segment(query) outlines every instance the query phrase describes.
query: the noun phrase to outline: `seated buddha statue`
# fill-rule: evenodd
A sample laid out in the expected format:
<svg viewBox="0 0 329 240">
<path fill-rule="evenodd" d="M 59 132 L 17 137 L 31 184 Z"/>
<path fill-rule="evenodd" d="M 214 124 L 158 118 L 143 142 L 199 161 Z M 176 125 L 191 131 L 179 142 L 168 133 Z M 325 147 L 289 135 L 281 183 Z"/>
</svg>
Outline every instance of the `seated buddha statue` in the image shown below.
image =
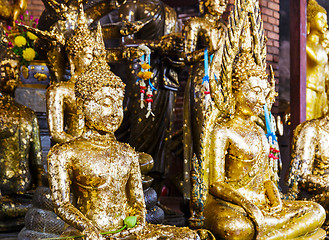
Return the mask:
<svg viewBox="0 0 329 240">
<path fill-rule="evenodd" d="M 317 119 L 309 120 L 298 125 L 294 132 L 292 158 L 288 182 L 290 186 L 289 196 L 292 198 L 305 199 L 320 203 L 325 208 L 327 215 L 329 210 L 329 196 L 328 192 L 329 186 L 329 155 L 328 151 L 329 143 L 329 116 L 327 112 L 325 116 Z M 326 221 L 324 227 L 328 233 L 329 228 L 328 218 Z"/>
<path fill-rule="evenodd" d="M 23 226 L 25 214 L 31 206 L 32 196 L 33 190 L 38 186 L 42 185 L 41 177 L 44 172 L 42 161 L 41 148 L 38 123 L 36 114 L 30 109 L 14 101 L 14 92 L 18 84 L 19 78 L 19 59 L 7 48 L 0 56 L 0 147 L 0 231 L 7 231 L 14 230 Z"/>
<path fill-rule="evenodd" d="M 325 48 L 322 44 L 322 39 L 328 28 L 327 19 L 327 11 L 316 2 L 316 0 L 309 0 L 307 7 L 307 43 L 306 47 L 307 59 L 307 66 L 306 111 L 306 119 L 308 120 L 318 118 L 324 116 L 328 109 L 328 106 L 326 98 L 327 96 L 325 92 L 326 70 L 328 63 L 328 58 L 327 53 Z"/>
<path fill-rule="evenodd" d="M 217 239 L 302 239 L 324 239 L 325 231 L 320 228 L 325 218 L 325 211 L 319 204 L 309 201 L 287 201 L 281 200 L 278 187 L 274 181 L 273 174 L 269 166 L 269 144 L 263 129 L 255 123 L 254 119 L 261 113 L 269 95 L 267 77 L 265 70 L 256 64 L 254 56 L 248 52 L 243 52 L 237 56 L 233 66 L 232 78 L 232 103 L 235 109 L 229 117 L 215 117 L 212 131 L 207 133 L 209 146 L 208 162 L 204 170 L 203 180 L 208 187 L 205 194 L 206 197 L 203 214 L 204 227 L 212 232 Z"/>
<path fill-rule="evenodd" d="M 134 239 L 158 239 L 162 238 L 185 239 L 199 239 L 198 235 L 193 231 L 186 228 L 180 228 L 154 225 L 145 223 L 146 209 L 144 199 L 139 158 L 139 153 L 127 144 L 122 143 L 116 140 L 114 133 L 121 124 L 123 117 L 123 109 L 124 85 L 120 78 L 112 73 L 106 61 L 105 46 L 96 53 L 93 61 L 87 68 L 85 72 L 79 75 L 75 85 L 75 91 L 78 112 L 83 116 L 84 126 L 83 133 L 78 137 L 66 143 L 58 144 L 51 148 L 48 158 L 49 181 L 56 214 L 72 227 L 82 232 L 86 239 L 104 239 L 101 233 L 120 229 L 124 223 L 124 219 L 128 216 L 137 216 L 137 227 L 109 236 L 119 238 L 130 237 Z"/>
</svg>

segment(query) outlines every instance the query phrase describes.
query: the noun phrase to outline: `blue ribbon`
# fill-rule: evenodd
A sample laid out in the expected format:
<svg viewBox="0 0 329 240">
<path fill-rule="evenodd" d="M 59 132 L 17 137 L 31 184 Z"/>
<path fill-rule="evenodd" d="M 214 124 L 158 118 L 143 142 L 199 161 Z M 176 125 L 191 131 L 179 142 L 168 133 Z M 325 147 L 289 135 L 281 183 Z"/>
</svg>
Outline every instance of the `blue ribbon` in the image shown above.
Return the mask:
<svg viewBox="0 0 329 240">
<path fill-rule="evenodd" d="M 150 80 L 149 78 L 149 86 L 151 87 L 152 91 L 157 91 L 157 90 L 153 85 Z"/>
<path fill-rule="evenodd" d="M 277 139 L 275 134 L 272 130 L 272 122 L 270 120 L 271 115 L 270 114 L 268 111 L 267 104 L 265 104 L 264 107 L 264 112 L 266 125 L 266 129 L 267 133 L 266 135 L 268 139 L 271 137 L 272 137 L 272 141 L 278 142 L 277 141 Z"/>
<path fill-rule="evenodd" d="M 204 51 L 204 68 L 205 74 L 204 81 L 208 81 L 209 83 L 209 70 L 208 55 L 208 51 L 207 47 Z"/>
</svg>

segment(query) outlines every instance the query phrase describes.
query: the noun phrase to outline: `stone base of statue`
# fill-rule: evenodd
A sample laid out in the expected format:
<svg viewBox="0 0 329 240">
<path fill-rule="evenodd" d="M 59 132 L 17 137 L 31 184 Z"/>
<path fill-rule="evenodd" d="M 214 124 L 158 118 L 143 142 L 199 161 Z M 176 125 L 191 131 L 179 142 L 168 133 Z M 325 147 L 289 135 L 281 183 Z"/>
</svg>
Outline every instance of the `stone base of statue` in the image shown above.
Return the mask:
<svg viewBox="0 0 329 240">
<path fill-rule="evenodd" d="M 33 198 L 33 206 L 27 213 L 25 217 L 25 226 L 19 234 L 18 236 L 18 240 L 34 240 L 46 238 L 59 237 L 64 230 L 64 222 L 54 213 L 53 208 L 50 189 L 47 187 L 39 187 L 36 191 Z"/>
</svg>

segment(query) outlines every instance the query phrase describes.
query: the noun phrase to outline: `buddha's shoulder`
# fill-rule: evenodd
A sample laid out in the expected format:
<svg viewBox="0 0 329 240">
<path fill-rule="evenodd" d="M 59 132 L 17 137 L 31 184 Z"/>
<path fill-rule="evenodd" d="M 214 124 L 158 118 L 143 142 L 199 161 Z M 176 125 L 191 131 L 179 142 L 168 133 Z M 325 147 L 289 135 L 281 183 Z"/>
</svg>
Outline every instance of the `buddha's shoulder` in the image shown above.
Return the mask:
<svg viewBox="0 0 329 240">
<path fill-rule="evenodd" d="M 303 134 L 311 135 L 309 134 L 317 134 L 319 130 L 319 127 L 321 127 L 323 120 L 323 118 L 318 118 L 320 119 L 314 119 L 306 121 L 298 125 L 294 131 L 295 136 L 296 135 Z"/>
<path fill-rule="evenodd" d="M 56 145 L 52 146 L 49 152 L 48 156 L 51 154 L 60 154 L 66 152 L 64 153 L 76 152 L 80 151 L 82 149 L 86 150 L 87 145 L 88 145 L 86 141 L 78 138 L 64 143 L 57 143 Z"/>
<path fill-rule="evenodd" d="M 60 82 L 62 83 L 57 83 L 50 86 L 47 90 L 47 95 L 54 94 L 58 95 L 59 94 L 71 93 L 73 92 L 74 94 L 74 84 L 70 82 Z"/>
<path fill-rule="evenodd" d="M 136 157 L 137 155 L 137 153 L 134 148 L 129 145 L 130 144 L 119 142 L 117 142 L 118 151 L 118 155 L 119 154 L 125 155 L 131 157 Z"/>
<path fill-rule="evenodd" d="M 232 119 L 219 119 L 215 122 L 214 126 L 214 130 L 215 132 L 219 131 L 221 132 L 225 131 L 229 131 L 233 129 L 231 128 L 235 126 L 234 125 L 232 121 L 230 120 Z"/>
</svg>

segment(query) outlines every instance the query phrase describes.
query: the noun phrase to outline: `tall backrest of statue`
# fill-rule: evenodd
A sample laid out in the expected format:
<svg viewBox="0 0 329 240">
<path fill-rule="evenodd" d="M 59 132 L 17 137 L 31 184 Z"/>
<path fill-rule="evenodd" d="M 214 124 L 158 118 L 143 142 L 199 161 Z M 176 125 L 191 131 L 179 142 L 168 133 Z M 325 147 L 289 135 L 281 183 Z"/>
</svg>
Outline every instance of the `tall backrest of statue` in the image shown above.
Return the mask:
<svg viewBox="0 0 329 240">
<path fill-rule="evenodd" d="M 220 48 L 224 44 L 223 40 L 223 36 L 225 25 L 222 20 L 222 15 L 227 7 L 228 0 L 209 0 L 204 2 L 199 2 L 201 16 L 191 18 L 185 22 L 183 29 L 184 44 L 185 62 L 187 65 L 191 65 L 191 68 L 187 84 L 186 85 L 184 97 L 184 122 L 183 126 L 184 166 L 184 179 L 183 183 L 184 189 L 184 198 L 187 199 L 190 197 L 190 166 L 193 155 L 198 158 L 200 158 L 201 147 L 200 144 L 201 133 L 203 124 L 203 115 L 208 105 L 210 98 L 209 83 L 207 79 L 212 57 L 212 53 Z M 204 60 L 208 57 L 207 61 Z"/>
<path fill-rule="evenodd" d="M 306 48 L 307 58 L 307 68 L 306 103 L 306 119 L 308 120 L 322 117 L 328 110 L 325 82 L 328 77 L 326 69 L 328 68 L 328 58 L 327 53 L 323 44 L 324 36 L 328 28 L 327 19 L 327 11 L 318 4 L 316 0 L 309 0 L 307 7 L 307 44 Z"/>
<path fill-rule="evenodd" d="M 38 121 L 35 113 L 30 109 L 14 101 L 14 93 L 19 81 L 19 63 L 18 59 L 11 50 L 6 49 L 1 53 L 0 60 L 0 155 L 0 196 L 1 200 L 0 217 L 0 231 L 9 231 L 16 225 L 20 227 L 22 223 L 20 220 L 31 206 L 31 200 L 28 193 L 34 190 L 37 186 L 41 185 L 41 177 L 44 172 L 42 161 L 41 148 Z"/>
</svg>

